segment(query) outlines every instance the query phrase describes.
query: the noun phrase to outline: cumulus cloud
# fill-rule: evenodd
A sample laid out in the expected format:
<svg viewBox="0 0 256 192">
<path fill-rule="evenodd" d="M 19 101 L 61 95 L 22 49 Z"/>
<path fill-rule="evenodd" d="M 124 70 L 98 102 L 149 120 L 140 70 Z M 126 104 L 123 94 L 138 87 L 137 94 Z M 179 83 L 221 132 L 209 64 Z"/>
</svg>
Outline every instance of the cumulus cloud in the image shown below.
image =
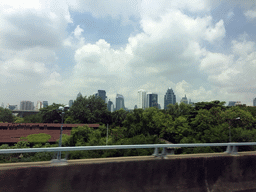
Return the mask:
<svg viewBox="0 0 256 192">
<path fill-rule="evenodd" d="M 0 64 L 0 88 L 4 91 L 8 85 L 13 95 L 7 94 L 6 98 L 13 98 L 20 93 L 22 98 L 27 99 L 32 95 L 38 99 L 60 102 L 64 102 L 81 91 L 83 95 L 90 95 L 100 89 L 105 89 L 109 98 L 114 101 L 116 93 L 124 94 L 126 106 L 131 108 L 137 103 L 137 90 L 142 88 L 150 92 L 157 92 L 159 96 L 159 103 L 163 106 L 163 97 L 168 87 L 172 87 L 177 95 L 178 100 L 185 95 L 195 101 L 221 99 L 228 99 L 239 91 L 244 94 L 256 89 L 253 83 L 256 79 L 254 74 L 256 61 L 255 42 L 244 39 L 231 39 L 231 48 L 224 52 L 209 51 L 209 47 L 214 47 L 226 40 L 225 18 L 217 20 L 211 16 L 211 10 L 219 6 L 220 2 L 208 0 L 179 1 L 169 0 L 152 1 L 148 0 L 116 1 L 35 1 L 31 2 L 25 0 L 22 5 L 11 0 L 4 5 L 0 7 Z M 123 23 L 134 22 L 141 28 L 130 36 L 126 45 L 121 48 L 115 46 L 100 37 L 96 42 L 87 43 L 85 30 L 79 22 L 73 20 L 69 13 L 69 9 L 83 13 L 90 13 L 99 19 L 106 18 L 123 21 Z M 244 11 L 247 18 L 255 18 L 252 9 L 244 6 Z M 234 14 L 233 10 L 223 14 L 231 19 Z M 244 4 L 243 1 L 234 0 L 234 4 L 239 5 Z M 68 31 L 67 25 L 74 27 L 73 31 Z M 21 87 L 19 83 L 23 83 L 27 88 Z M 232 5 L 228 10 L 232 10 Z"/>
<path fill-rule="evenodd" d="M 254 10 L 249 10 L 244 13 L 244 14 L 247 18 L 248 19 L 255 19 L 256 17 L 256 11 Z"/>
<path fill-rule="evenodd" d="M 254 83 L 256 79 L 255 75 L 256 67 L 256 51 L 254 42 L 240 39 L 232 40 L 232 54 L 228 55 L 220 53 L 216 53 L 208 52 L 205 56 L 201 61 L 200 65 L 200 69 L 204 72 L 208 74 L 208 80 L 214 85 L 220 89 L 225 89 L 228 94 L 230 94 L 230 98 L 244 100 L 251 100 L 254 96 L 256 88 L 255 83 Z"/>
</svg>

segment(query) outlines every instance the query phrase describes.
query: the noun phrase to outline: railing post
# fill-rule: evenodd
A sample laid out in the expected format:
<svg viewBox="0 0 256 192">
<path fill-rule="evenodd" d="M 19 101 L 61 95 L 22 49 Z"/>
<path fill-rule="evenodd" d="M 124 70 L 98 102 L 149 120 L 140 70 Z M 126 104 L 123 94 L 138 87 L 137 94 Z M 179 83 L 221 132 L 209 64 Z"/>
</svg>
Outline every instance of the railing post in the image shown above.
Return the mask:
<svg viewBox="0 0 256 192">
<path fill-rule="evenodd" d="M 231 154 L 232 152 L 232 146 L 228 145 L 226 149 L 225 153 Z"/>
<path fill-rule="evenodd" d="M 157 157 L 159 156 L 158 149 L 159 148 L 155 148 L 154 153 L 153 152 L 152 156 Z"/>
<path fill-rule="evenodd" d="M 167 158 L 166 155 L 167 157 L 167 152 L 166 147 L 164 147 L 161 154 L 162 158 Z"/>
<path fill-rule="evenodd" d="M 235 155 L 239 154 L 238 153 L 238 147 L 237 146 L 233 146 L 232 153 L 230 154 Z"/>
</svg>

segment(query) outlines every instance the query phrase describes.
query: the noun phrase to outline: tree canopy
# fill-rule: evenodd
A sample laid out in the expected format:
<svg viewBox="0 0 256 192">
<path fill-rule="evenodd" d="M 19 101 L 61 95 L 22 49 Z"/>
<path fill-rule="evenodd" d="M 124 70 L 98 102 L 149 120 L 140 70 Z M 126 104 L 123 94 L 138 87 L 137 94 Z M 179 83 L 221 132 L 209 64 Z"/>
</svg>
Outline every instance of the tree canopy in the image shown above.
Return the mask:
<svg viewBox="0 0 256 192">
<path fill-rule="evenodd" d="M 14 122 L 14 117 L 11 111 L 11 110 L 5 108 L 5 109 L 1 107 L 0 108 L 0 122 L 7 122 L 9 123 Z"/>
</svg>

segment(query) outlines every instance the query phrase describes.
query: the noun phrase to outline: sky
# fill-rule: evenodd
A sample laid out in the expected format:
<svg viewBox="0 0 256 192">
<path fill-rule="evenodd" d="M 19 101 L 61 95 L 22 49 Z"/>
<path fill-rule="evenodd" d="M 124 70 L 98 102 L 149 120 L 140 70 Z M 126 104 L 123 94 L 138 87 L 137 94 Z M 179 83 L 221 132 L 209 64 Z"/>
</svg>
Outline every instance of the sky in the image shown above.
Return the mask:
<svg viewBox="0 0 256 192">
<path fill-rule="evenodd" d="M 225 102 L 236 101 L 251 106 L 256 95 L 256 1 L 252 0 L 124 0 L 108 0 L 104 1 L 96 0 L 22 0 L 2 0 L 0 4 L 0 104 L 19 105 L 20 101 L 25 100 L 34 102 L 47 100 L 50 104 L 55 103 L 68 104 L 69 99 L 75 100 L 78 93 L 81 92 L 83 96 L 89 96 L 102 89 L 106 91 L 108 99 L 115 102 L 116 94 L 123 94 L 126 108 L 133 109 L 137 103 L 137 93 L 139 89 L 158 93 L 158 101 L 163 108 L 164 104 L 164 95 L 169 87 L 173 89 L 178 102 L 185 96 L 193 102 L 220 100 Z"/>
</svg>

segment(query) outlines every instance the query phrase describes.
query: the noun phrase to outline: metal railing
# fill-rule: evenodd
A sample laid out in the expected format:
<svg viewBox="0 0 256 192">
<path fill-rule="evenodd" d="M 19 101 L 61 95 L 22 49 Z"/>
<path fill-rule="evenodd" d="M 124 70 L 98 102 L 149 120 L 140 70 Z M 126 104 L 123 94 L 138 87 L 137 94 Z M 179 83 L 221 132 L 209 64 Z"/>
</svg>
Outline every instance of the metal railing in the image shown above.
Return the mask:
<svg viewBox="0 0 256 192">
<path fill-rule="evenodd" d="M 150 148 L 154 148 L 155 150 L 156 151 L 152 154 L 155 156 L 166 156 L 167 154 L 166 148 L 171 148 L 169 149 L 173 150 L 176 148 L 187 147 L 211 147 L 226 146 L 227 148 L 226 153 L 233 154 L 237 154 L 238 150 L 238 146 L 255 146 L 256 142 L 241 142 L 239 143 L 206 143 L 174 144 L 152 144 L 130 145 L 117 145 L 95 146 L 89 146 L 67 147 L 61 147 L 39 148 L 32 148 L 10 149 L 2 149 L 0 150 L 0 154 L 4 154 L 23 153 L 44 152 L 52 152 L 73 151 L 78 151 L 95 150 L 99 150 L 118 149 L 131 149 Z M 161 154 L 157 153 L 159 148 L 163 148 L 162 152 Z"/>
</svg>

